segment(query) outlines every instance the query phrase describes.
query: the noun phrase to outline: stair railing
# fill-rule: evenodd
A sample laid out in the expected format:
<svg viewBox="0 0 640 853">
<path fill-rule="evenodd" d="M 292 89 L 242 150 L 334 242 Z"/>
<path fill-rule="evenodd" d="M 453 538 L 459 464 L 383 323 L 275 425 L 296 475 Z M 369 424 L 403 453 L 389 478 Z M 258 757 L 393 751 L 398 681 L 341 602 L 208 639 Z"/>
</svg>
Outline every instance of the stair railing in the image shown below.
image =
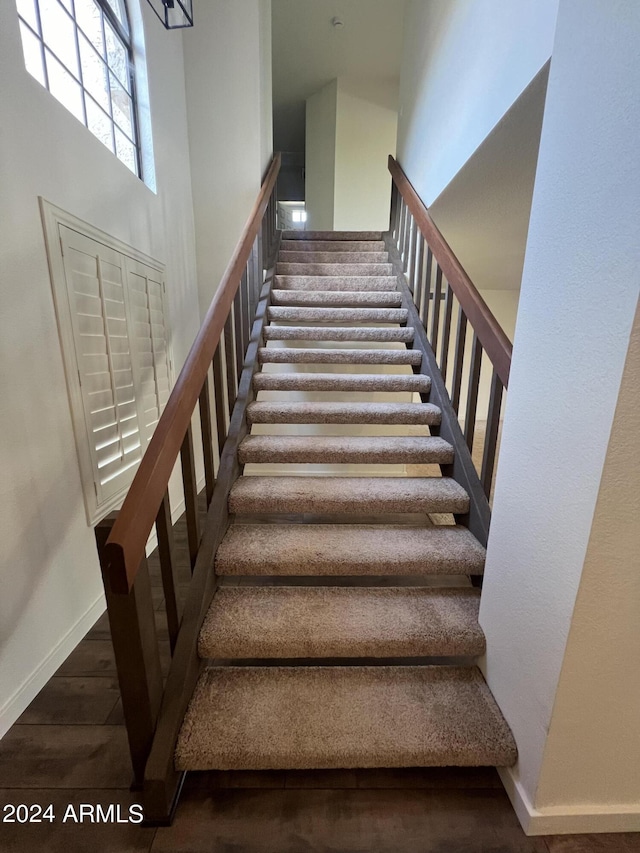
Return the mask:
<svg viewBox="0 0 640 853">
<path fill-rule="evenodd" d="M 168 822 L 175 807 L 184 775 L 174 771 L 173 755 L 178 732 L 201 667 L 197 651 L 197 636 L 217 584 L 212 570 L 215 553 L 229 523 L 227 500 L 230 488 L 240 473 L 236 449 L 247 431 L 245 411 L 252 395 L 252 379 L 270 291 L 271 270 L 278 246 L 276 185 L 281 155 L 274 156 L 253 209 L 162 414 L 119 513 L 104 520 L 95 529 L 134 776 L 134 787 L 142 788 L 145 818 L 154 823 Z M 191 571 L 185 605 L 181 608 L 178 586 L 181 580 L 173 534 L 168 484 L 180 456 L 187 529 L 188 555 Z M 171 659 L 165 687 L 149 572 L 144 552 L 155 526 Z M 196 410 L 202 447 L 207 517 L 201 533 L 194 437 Z"/>
<path fill-rule="evenodd" d="M 464 443 L 460 464 L 466 470 L 451 473 L 471 492 L 472 503 L 470 525 L 480 540 L 486 542 L 490 513 L 488 502 L 493 482 L 503 397 L 508 385 L 512 351 L 512 344 L 443 236 L 397 161 L 389 155 L 388 167 L 392 177 L 392 189 L 389 242 L 407 283 L 411 324 L 416 325 L 417 345 L 428 350 L 431 370 L 436 365 L 440 376 L 432 376 L 432 390 L 440 399 L 436 401 L 443 409 L 443 429 L 450 433 L 447 438 L 459 447 L 462 438 Z M 484 354 L 491 369 L 490 391 L 486 415 L 486 432 L 478 474 L 484 498 L 475 487 L 473 472 L 470 468 L 477 422 L 479 393 Z M 464 379 L 466 379 L 466 398 L 462 432 L 459 423 Z M 472 334 L 470 350 L 467 344 L 468 326 Z M 455 341 L 451 336 L 455 316 Z"/>
</svg>

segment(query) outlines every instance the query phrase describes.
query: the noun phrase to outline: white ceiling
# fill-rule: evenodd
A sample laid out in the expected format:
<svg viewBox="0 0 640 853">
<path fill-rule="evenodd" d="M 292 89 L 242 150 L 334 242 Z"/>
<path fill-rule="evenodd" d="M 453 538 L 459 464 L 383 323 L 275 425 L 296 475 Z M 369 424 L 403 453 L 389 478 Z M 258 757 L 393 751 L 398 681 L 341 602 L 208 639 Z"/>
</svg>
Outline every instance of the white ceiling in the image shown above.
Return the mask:
<svg viewBox="0 0 640 853">
<path fill-rule="evenodd" d="M 399 80 L 402 44 L 404 0 L 272 0 L 274 144 L 277 151 L 304 151 L 305 99 L 339 75 L 371 82 L 376 80 L 388 83 Z M 335 15 L 345 23 L 341 28 L 332 27 L 331 20 Z"/>
</svg>

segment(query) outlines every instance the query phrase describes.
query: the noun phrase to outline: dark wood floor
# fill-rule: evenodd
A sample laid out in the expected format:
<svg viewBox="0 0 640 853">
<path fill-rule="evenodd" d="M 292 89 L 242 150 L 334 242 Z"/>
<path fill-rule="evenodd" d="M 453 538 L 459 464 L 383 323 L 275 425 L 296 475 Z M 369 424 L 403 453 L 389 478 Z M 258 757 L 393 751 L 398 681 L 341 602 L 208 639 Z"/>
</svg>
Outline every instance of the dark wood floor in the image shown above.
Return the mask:
<svg viewBox="0 0 640 853">
<path fill-rule="evenodd" d="M 0 817 L 6 804 L 53 805 L 56 821 L 36 824 L 0 823 L 0 852 L 5 853 L 181 853 L 370 853 L 578 853 L 640 853 L 640 834 L 525 838 L 494 769 L 445 769 L 388 771 L 244 772 L 189 774 L 173 826 L 157 829 L 127 823 L 93 824 L 62 820 L 69 804 L 78 815 L 80 804 L 120 805 L 123 818 L 137 798 L 129 789 L 131 775 L 108 624 L 105 615 L 79 645 L 0 743 Z M 157 562 L 153 557 L 150 562 L 166 667 L 169 656 Z M 179 523 L 175 532 L 185 581 L 189 577 L 183 526 Z"/>
</svg>

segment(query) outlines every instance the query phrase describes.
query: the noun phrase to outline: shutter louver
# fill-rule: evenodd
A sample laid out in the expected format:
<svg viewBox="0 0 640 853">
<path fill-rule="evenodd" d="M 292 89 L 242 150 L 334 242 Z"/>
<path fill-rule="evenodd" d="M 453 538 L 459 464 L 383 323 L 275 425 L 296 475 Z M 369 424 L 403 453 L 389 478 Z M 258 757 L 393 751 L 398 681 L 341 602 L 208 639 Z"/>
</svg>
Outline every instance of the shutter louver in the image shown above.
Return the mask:
<svg viewBox="0 0 640 853">
<path fill-rule="evenodd" d="M 131 310 L 131 316 L 138 374 L 141 418 L 146 441 L 150 439 L 170 393 L 170 380 L 168 346 L 168 331 L 166 327 L 163 303 L 163 278 L 160 272 L 139 262 L 127 259 L 127 279 Z"/>
</svg>

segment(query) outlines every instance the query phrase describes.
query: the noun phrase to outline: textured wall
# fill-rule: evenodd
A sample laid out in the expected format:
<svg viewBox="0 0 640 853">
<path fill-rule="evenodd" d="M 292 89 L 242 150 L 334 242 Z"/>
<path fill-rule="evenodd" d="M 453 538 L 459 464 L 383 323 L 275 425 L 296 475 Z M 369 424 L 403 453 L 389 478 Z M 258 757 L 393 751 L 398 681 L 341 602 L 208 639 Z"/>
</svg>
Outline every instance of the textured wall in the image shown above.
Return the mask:
<svg viewBox="0 0 640 853">
<path fill-rule="evenodd" d="M 632 0 L 561 0 L 548 88 L 515 338 L 514 355 L 495 493 L 494 508 L 480 618 L 488 640 L 487 679 L 515 734 L 520 757 L 514 772 L 504 776 L 522 819 L 536 831 L 589 831 L 594 825 L 590 818 L 600 813 L 599 828 L 611 827 L 603 819 L 616 810 L 605 790 L 610 778 L 587 781 L 578 777 L 604 751 L 621 777 L 637 768 L 637 754 L 614 710 L 596 727 L 597 714 L 608 686 L 600 671 L 590 688 L 563 680 L 562 718 L 551 719 L 577 596 L 585 592 L 585 618 L 591 600 L 587 591 L 594 578 L 585 562 L 598 515 L 604 463 L 622 434 L 612 429 L 640 286 L 637 224 L 640 218 L 640 174 L 637 141 L 640 131 L 638 40 L 640 36 L 640 7 Z M 625 679 L 638 643 L 639 620 L 620 633 L 616 608 L 605 601 L 596 633 L 619 638 L 609 657 L 612 680 Z M 573 743 L 581 743 L 582 759 L 560 765 L 553 756 L 554 743 L 548 736 L 550 724 L 562 728 L 571 719 L 576 728 Z M 569 661 L 580 661 L 587 671 L 594 640 L 581 621 L 572 634 Z M 621 579 L 632 570 L 624 555 L 631 539 L 620 539 L 619 551 L 595 550 L 606 563 L 602 570 Z M 562 823 L 576 813 L 583 815 L 582 823 Z M 543 765 L 546 786 L 538 795 Z M 543 824 L 544 816 L 555 816 L 556 824 Z M 626 487 L 622 483 L 614 501 L 621 500 Z M 582 706 L 593 701 L 593 713 Z M 612 783 L 611 796 L 620 789 Z"/>
<path fill-rule="evenodd" d="M 0 124 L 0 247 L 2 262 L 1 373 L 0 530 L 3 544 L 0 573 L 0 733 L 4 732 L 53 673 L 103 609 L 102 588 L 92 529 L 87 526 L 38 204 L 39 195 L 167 264 L 167 291 L 175 366 L 179 370 L 199 325 L 194 258 L 194 233 L 184 93 L 182 41 L 165 31 L 146 3 L 142 3 L 146 38 L 151 119 L 154 139 L 157 194 L 153 193 L 25 71 L 14 2 L 0 3 L 0 98 L 3 114 Z"/>
<path fill-rule="evenodd" d="M 398 140 L 398 159 L 427 206 L 439 195 L 547 61 L 551 53 L 558 0 L 449 0 L 442 2 L 408 1 L 405 8 L 403 59 L 401 74 Z"/>
</svg>

